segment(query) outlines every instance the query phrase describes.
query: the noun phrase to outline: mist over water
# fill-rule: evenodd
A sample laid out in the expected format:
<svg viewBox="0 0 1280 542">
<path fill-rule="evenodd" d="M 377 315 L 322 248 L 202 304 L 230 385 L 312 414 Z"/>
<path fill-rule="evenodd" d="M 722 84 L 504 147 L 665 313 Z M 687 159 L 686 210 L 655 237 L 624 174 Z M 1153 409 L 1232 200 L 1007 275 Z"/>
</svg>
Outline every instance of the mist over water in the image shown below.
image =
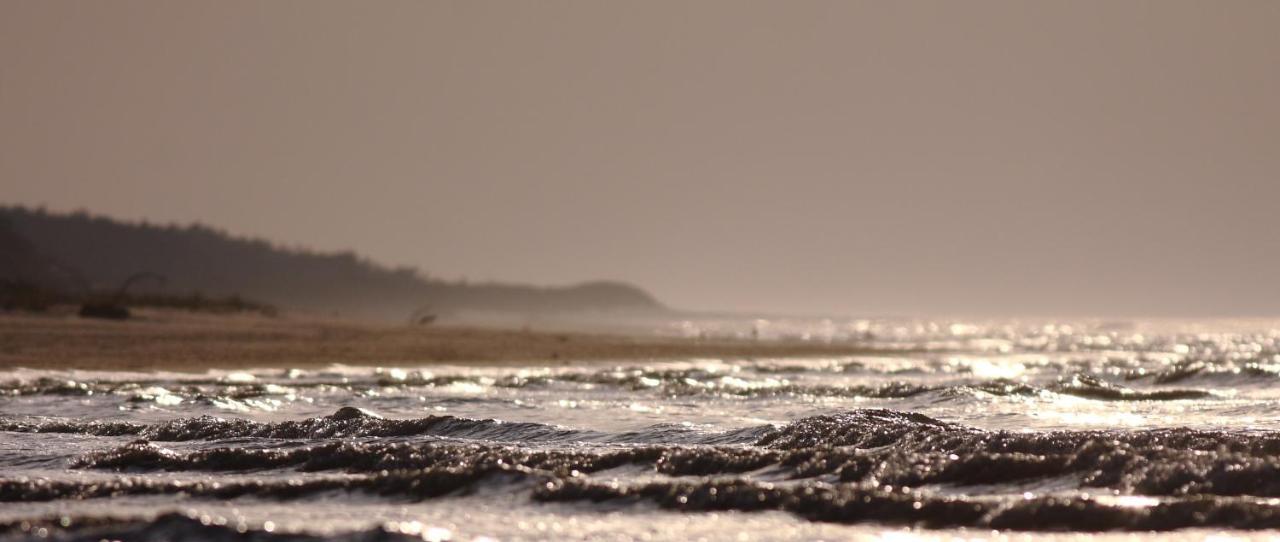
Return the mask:
<svg viewBox="0 0 1280 542">
<path fill-rule="evenodd" d="M 573 365 L 555 368 L 431 366 L 333 367 L 317 370 L 211 371 L 205 374 L 8 370 L 0 379 L 0 537 L 223 539 L 241 532 L 263 539 L 302 535 L 336 539 L 511 539 L 580 538 L 680 540 L 692 538 L 806 539 L 907 533 L 917 536 L 1008 536 L 1024 531 L 1168 531 L 1195 538 L 1211 530 L 1280 527 L 1280 485 L 1271 459 L 1280 449 L 1280 324 L 1266 321 L 1147 322 L 726 321 L 672 322 L 661 331 L 704 336 L 739 334 L 823 341 L 855 337 L 891 352 L 883 356 L 818 359 L 718 359 Z"/>
</svg>

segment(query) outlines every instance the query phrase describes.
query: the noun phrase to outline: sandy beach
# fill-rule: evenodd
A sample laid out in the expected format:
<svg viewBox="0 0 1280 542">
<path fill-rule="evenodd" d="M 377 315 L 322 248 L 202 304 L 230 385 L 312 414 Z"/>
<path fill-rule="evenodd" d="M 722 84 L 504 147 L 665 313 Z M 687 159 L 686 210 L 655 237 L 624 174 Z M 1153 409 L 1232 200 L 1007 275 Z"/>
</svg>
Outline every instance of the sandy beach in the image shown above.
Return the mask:
<svg viewBox="0 0 1280 542">
<path fill-rule="evenodd" d="M 721 339 L 707 340 L 641 336 L 508 330 L 469 327 L 392 325 L 327 319 L 311 316 L 208 315 L 170 311 L 149 311 L 130 321 L 89 320 L 71 316 L 0 314 L 0 368 L 203 371 L 212 368 L 316 367 L 337 363 L 356 365 L 411 365 L 437 363 L 500 364 L 558 364 L 614 360 L 646 360 L 709 357 L 761 358 L 791 356 L 838 356 L 883 352 L 847 343 L 774 342 Z"/>
</svg>

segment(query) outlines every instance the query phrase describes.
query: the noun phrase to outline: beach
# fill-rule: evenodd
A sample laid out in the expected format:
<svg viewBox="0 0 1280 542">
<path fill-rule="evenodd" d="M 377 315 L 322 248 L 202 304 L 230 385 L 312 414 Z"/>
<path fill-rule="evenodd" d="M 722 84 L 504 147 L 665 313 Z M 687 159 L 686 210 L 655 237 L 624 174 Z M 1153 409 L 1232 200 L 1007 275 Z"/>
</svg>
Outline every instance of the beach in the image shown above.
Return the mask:
<svg viewBox="0 0 1280 542">
<path fill-rule="evenodd" d="M 440 325 L 416 326 L 365 322 L 304 314 L 286 314 L 275 318 L 256 314 L 214 315 L 177 311 L 149 310 L 128 321 L 83 319 L 70 315 L 0 314 L 0 368 L 9 368 L 203 372 L 211 368 L 314 368 L 333 364 L 364 365 L 483 364 L 487 365 L 564 364 L 614 360 L 636 361 L 710 357 L 735 358 L 809 357 L 872 354 L 882 351 L 850 342 L 754 341 L 738 339 L 692 339 L 646 335 L 575 333 Z"/>
</svg>

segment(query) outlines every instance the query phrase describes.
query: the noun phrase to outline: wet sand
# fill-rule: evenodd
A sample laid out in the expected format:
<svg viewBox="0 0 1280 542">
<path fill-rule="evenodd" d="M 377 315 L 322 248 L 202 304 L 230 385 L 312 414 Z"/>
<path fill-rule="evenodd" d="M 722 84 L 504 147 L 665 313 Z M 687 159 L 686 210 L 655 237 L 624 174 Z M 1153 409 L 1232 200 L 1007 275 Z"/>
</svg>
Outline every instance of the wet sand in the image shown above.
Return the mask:
<svg viewBox="0 0 1280 542">
<path fill-rule="evenodd" d="M 306 315 L 287 315 L 274 318 L 256 315 L 210 315 L 147 310 L 131 321 L 88 320 L 69 315 L 0 314 L 0 368 L 203 371 L 212 368 L 318 367 L 336 363 L 355 365 L 410 365 L 436 363 L 507 364 L 586 362 L 596 360 L 639 360 L 708 357 L 765 358 L 787 356 L 831 356 L 884 353 L 852 343 L 765 342 L 725 339 L 705 340 L 643 336 L 504 330 L 468 327 L 387 325 L 329 319 Z"/>
</svg>

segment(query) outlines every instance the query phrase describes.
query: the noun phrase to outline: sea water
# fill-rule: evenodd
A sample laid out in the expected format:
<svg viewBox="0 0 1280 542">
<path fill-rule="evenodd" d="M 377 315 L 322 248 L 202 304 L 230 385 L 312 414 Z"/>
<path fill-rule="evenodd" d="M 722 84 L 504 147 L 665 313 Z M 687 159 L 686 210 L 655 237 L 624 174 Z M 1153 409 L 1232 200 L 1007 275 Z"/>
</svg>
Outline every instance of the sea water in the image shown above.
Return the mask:
<svg viewBox="0 0 1280 542">
<path fill-rule="evenodd" d="M 389 359 L 383 366 L 211 371 L 203 374 L 0 370 L 0 539 L 409 540 L 799 540 L 865 538 L 1188 537 L 1270 537 L 1280 519 L 1280 324 L 1264 321 L 1164 322 L 974 322 L 883 320 L 673 321 L 658 332 L 695 337 L 851 342 L 868 347 L 869 355 L 828 358 L 579 362 L 551 367 L 424 365 Z"/>
</svg>

